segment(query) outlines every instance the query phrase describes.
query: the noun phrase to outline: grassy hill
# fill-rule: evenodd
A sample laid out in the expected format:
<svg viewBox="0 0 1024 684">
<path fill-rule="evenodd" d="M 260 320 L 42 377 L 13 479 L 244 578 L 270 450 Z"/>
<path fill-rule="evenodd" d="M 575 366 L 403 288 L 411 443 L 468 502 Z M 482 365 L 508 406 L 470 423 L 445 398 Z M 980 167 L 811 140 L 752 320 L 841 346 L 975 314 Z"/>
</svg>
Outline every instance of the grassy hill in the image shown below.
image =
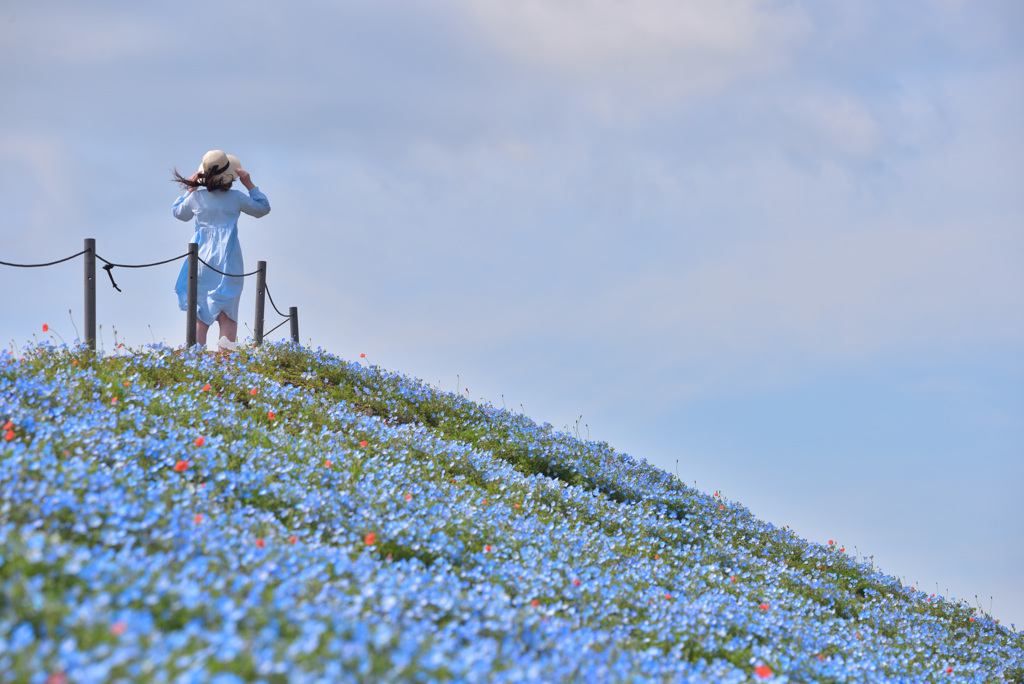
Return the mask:
<svg viewBox="0 0 1024 684">
<path fill-rule="evenodd" d="M 398 681 L 995 682 L 1024 680 L 1024 638 L 965 602 L 920 591 L 853 559 L 836 545 L 818 545 L 751 516 L 741 505 L 693 489 L 661 470 L 597 442 L 581 441 L 520 415 L 435 389 L 415 379 L 290 345 L 268 345 L 223 356 L 160 347 L 110 356 L 46 347 L 0 354 L 0 653 L 0 680 L 43 682 L 170 681 Z"/>
</svg>

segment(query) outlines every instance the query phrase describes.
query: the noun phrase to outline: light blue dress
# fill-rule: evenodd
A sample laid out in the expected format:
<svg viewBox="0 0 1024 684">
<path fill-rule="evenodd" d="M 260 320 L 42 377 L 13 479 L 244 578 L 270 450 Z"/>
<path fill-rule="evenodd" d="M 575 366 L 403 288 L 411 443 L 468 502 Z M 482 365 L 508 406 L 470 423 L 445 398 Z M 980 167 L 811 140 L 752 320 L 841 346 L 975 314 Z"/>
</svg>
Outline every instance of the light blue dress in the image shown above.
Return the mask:
<svg viewBox="0 0 1024 684">
<path fill-rule="evenodd" d="M 246 194 L 234 189 L 213 191 L 202 188 L 182 194 L 173 205 L 173 216 L 185 222 L 195 217 L 195 234 L 192 241 L 198 244 L 199 257 L 215 268 L 225 273 L 239 274 L 244 272 L 243 256 L 237 234 L 237 221 L 241 212 L 257 218 L 269 214 L 270 206 L 265 195 L 256 186 Z M 210 326 L 222 312 L 236 322 L 244 278 L 223 276 L 208 268 L 201 261 L 198 265 L 198 285 L 197 289 L 198 319 Z M 186 259 L 179 274 L 175 288 L 181 310 L 187 311 L 187 290 L 188 264 Z"/>
</svg>

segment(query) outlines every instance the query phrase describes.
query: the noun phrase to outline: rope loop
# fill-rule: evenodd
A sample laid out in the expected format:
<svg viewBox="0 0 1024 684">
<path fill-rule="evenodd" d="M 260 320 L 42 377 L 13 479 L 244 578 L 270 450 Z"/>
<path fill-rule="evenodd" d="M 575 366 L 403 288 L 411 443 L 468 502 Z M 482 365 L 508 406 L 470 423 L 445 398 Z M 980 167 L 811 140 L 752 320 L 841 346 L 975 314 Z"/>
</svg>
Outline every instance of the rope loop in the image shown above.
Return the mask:
<svg viewBox="0 0 1024 684">
<path fill-rule="evenodd" d="M 257 274 L 259 272 L 258 270 L 247 273 L 239 274 L 232 274 L 226 273 L 217 269 L 201 258 L 197 257 L 199 262 L 203 263 L 207 267 L 219 274 L 229 277 L 246 277 Z"/>
<path fill-rule="evenodd" d="M 290 316 L 287 317 L 273 328 L 263 333 L 264 338 L 272 333 L 290 320 Z"/>
<path fill-rule="evenodd" d="M 61 263 L 82 255 L 86 253 L 89 250 L 83 250 L 70 256 L 55 261 L 37 264 L 23 264 L 0 261 L 0 265 L 24 268 L 30 268 L 45 267 Z"/>
<path fill-rule="evenodd" d="M 273 308 L 279 315 L 289 318 L 290 316 L 289 314 L 285 314 L 279 310 L 274 302 L 268 286 L 265 282 L 264 287 L 266 291 L 269 300 Z"/>
<path fill-rule="evenodd" d="M 105 263 L 103 269 L 106 271 L 112 285 L 117 292 L 123 292 L 114 280 L 112 273 L 113 268 L 117 267 L 130 268 L 144 268 L 161 265 L 182 259 L 188 256 L 187 253 L 179 256 L 161 261 L 147 264 L 120 264 L 111 262 L 97 254 L 95 258 Z"/>
</svg>

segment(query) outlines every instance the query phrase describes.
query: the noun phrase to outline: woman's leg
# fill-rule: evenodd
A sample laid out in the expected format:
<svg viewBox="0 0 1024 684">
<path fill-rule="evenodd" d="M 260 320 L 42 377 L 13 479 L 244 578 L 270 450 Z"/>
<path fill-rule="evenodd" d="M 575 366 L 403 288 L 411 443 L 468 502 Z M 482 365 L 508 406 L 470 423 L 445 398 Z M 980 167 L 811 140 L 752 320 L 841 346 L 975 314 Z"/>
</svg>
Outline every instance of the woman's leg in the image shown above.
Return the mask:
<svg viewBox="0 0 1024 684">
<path fill-rule="evenodd" d="M 205 347 L 207 343 L 207 335 L 210 325 L 206 324 L 200 319 L 197 316 L 196 323 L 196 342 L 201 347 Z"/>
<path fill-rule="evenodd" d="M 219 324 L 220 336 L 223 337 L 227 337 L 230 342 L 236 342 L 237 332 L 237 321 L 232 320 L 222 311 L 218 316 L 217 320 Z"/>
</svg>

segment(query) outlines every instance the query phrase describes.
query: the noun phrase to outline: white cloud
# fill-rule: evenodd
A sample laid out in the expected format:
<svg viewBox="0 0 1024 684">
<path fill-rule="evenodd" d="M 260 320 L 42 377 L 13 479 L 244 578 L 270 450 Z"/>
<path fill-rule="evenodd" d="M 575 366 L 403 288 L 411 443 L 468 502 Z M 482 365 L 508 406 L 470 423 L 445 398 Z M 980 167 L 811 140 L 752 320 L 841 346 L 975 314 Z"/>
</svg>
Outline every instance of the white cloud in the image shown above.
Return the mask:
<svg viewBox="0 0 1024 684">
<path fill-rule="evenodd" d="M 674 346 L 677 361 L 705 359 L 720 363 L 749 363 L 753 360 L 790 358 L 795 354 L 832 362 L 913 348 L 952 349 L 965 345 L 1024 341 L 1024 328 L 1005 312 L 1024 309 L 1024 279 L 1016 275 L 1011 255 L 1021 249 L 1010 236 L 979 232 L 969 227 L 895 227 L 883 225 L 857 231 L 754 244 L 683 273 L 664 272 L 648 275 L 611 304 L 612 316 L 638 329 L 658 332 L 662 355 Z M 1002 249 L 994 249 L 991 239 L 1000 239 Z"/>
<path fill-rule="evenodd" d="M 0 135 L 0 184 L 12 200 L 7 202 L 8 239 L 17 237 L 27 245 L 38 247 L 49 245 L 48 240 L 56 226 L 70 223 L 75 216 L 67 188 L 72 187 L 74 161 L 66 145 L 61 141 L 49 137 L 20 134 Z"/>
<path fill-rule="evenodd" d="M 755 0 L 720 0 L 712 3 L 678 0 L 644 0 L 640 2 L 622 2 L 618 0 L 526 0 L 481 2 L 466 0 L 462 3 L 494 45 L 517 60 L 562 77 L 640 89 L 650 94 L 676 96 L 723 85 L 738 77 L 770 67 L 785 58 L 787 43 L 806 29 L 806 23 L 797 9 L 771 7 Z"/>
<path fill-rule="evenodd" d="M 793 117 L 803 124 L 802 130 L 805 134 L 815 138 L 813 145 L 838 150 L 845 154 L 858 158 L 868 158 L 876 153 L 882 141 L 881 125 L 863 104 L 850 96 L 844 96 L 833 98 L 810 97 L 793 105 Z"/>
<path fill-rule="evenodd" d="M 41 4 L 25 11 L 7 12 L 0 22 L 0 53 L 15 57 L 19 63 L 26 64 L 39 60 L 66 64 L 93 63 L 109 63 L 159 50 L 166 46 L 165 33 L 144 18 L 136 19 L 112 12 L 104 12 L 72 6 L 43 8 Z"/>
</svg>

